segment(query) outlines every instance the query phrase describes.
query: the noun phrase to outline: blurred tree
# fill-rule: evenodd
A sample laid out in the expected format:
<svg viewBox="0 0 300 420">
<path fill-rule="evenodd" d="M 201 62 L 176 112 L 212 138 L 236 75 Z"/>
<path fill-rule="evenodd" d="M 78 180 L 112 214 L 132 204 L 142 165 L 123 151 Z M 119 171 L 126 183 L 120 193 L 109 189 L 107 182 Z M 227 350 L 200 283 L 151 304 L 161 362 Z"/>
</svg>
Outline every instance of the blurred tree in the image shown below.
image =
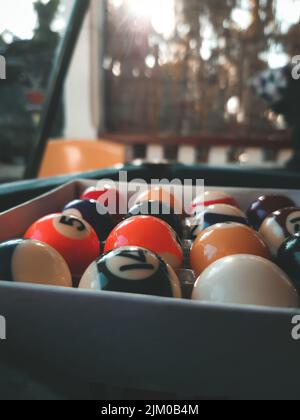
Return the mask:
<svg viewBox="0 0 300 420">
<path fill-rule="evenodd" d="M 105 67 L 107 79 L 108 129 L 125 131 L 172 132 L 178 134 L 191 134 L 206 131 L 217 133 L 223 133 L 225 129 L 235 132 L 264 131 L 268 132 L 277 127 L 277 118 L 266 110 L 266 106 L 252 94 L 248 85 L 249 79 L 258 72 L 268 67 L 270 60 L 286 58 L 300 52 L 300 24 L 293 25 L 278 14 L 279 0 L 174 0 L 175 14 L 175 25 L 173 34 L 169 38 L 157 32 L 148 18 L 146 6 L 142 17 L 132 13 L 133 0 L 120 0 L 117 7 L 115 1 L 108 0 L 108 15 L 106 41 Z M 146 60 L 148 55 L 155 56 L 155 65 L 149 67 Z M 157 15 L 162 12 L 157 5 Z M 284 25 L 288 30 L 282 30 L 282 21 Z"/>
<path fill-rule="evenodd" d="M 44 3 L 40 0 L 33 4 L 37 14 L 38 22 L 37 28 L 35 29 L 34 40 L 44 43 L 55 48 L 59 39 L 59 35 L 51 30 L 51 25 L 57 13 L 60 4 L 60 0 L 51 0 L 47 3 Z"/>
</svg>

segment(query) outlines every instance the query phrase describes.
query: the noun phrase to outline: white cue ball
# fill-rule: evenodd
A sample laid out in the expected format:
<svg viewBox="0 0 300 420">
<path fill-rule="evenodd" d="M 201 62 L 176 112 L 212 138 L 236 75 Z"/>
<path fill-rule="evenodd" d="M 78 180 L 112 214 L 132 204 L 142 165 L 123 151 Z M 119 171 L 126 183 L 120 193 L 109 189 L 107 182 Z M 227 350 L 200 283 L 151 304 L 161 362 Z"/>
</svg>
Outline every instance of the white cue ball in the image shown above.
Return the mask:
<svg viewBox="0 0 300 420">
<path fill-rule="evenodd" d="M 214 303 L 225 304 L 234 304 L 294 308 L 299 307 L 299 298 L 296 290 L 285 273 L 277 266 L 273 263 L 261 257 L 241 254 L 226 257 L 219 260 L 208 267 L 199 277 L 195 284 L 192 297 L 193 300 L 197 300 Z"/>
</svg>

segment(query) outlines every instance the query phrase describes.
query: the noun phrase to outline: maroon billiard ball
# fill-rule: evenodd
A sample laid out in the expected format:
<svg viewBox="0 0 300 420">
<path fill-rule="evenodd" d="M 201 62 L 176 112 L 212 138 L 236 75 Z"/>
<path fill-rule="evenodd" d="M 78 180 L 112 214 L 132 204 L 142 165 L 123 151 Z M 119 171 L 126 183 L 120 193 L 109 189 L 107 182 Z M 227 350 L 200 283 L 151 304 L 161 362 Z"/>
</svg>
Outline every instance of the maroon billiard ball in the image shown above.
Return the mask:
<svg viewBox="0 0 300 420">
<path fill-rule="evenodd" d="M 250 225 L 258 231 L 264 221 L 269 215 L 278 210 L 286 208 L 295 207 L 294 201 L 287 197 L 282 195 L 266 195 L 259 197 L 256 201 L 252 203 L 247 212 L 247 217 Z"/>
<path fill-rule="evenodd" d="M 273 256 L 276 256 L 280 247 L 286 239 L 295 234 L 300 232 L 300 208 L 293 207 L 276 211 L 266 218 L 261 227 L 259 231 L 265 242 L 268 246 Z"/>
</svg>

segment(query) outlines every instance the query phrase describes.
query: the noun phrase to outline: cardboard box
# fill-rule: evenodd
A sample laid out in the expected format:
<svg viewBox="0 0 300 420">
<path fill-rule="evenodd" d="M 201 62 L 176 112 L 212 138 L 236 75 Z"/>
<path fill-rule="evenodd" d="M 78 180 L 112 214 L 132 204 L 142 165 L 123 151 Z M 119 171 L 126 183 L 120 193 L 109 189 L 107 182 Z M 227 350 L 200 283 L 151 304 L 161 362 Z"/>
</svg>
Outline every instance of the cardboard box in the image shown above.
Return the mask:
<svg viewBox="0 0 300 420">
<path fill-rule="evenodd" d="M 80 290 L 9 283 L 0 283 L 0 314 L 5 316 L 7 321 L 7 342 L 0 342 L 0 348 L 16 353 L 44 371 L 58 370 L 62 376 L 72 373 L 88 383 L 105 384 L 127 388 L 177 393 L 185 397 L 252 398 L 300 398 L 300 342 L 292 339 L 292 319 L 300 310 L 262 308 L 245 306 L 233 306 L 212 305 L 188 301 L 113 293 L 98 293 Z M 31 223 L 48 213 L 60 211 L 67 202 L 77 197 L 82 190 L 94 182 L 78 181 L 66 185 L 32 201 L 0 215 L 0 241 L 21 236 Z M 250 202 L 263 193 L 277 192 L 286 194 L 300 204 L 300 194 L 296 191 L 226 189 L 246 208 Z"/>
</svg>

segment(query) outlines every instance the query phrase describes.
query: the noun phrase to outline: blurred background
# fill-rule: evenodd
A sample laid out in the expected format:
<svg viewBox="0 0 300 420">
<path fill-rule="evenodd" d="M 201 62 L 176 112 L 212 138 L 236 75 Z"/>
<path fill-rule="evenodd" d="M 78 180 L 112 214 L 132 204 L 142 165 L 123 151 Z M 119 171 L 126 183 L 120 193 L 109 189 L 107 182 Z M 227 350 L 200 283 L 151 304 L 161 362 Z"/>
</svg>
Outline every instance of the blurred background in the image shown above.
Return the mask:
<svg viewBox="0 0 300 420">
<path fill-rule="evenodd" d="M 85 18 L 56 112 L 51 129 L 51 135 L 44 154 L 39 173 L 40 177 L 106 167 L 138 159 L 145 159 L 158 162 L 166 159 L 183 163 L 222 166 L 284 167 L 289 162 L 298 169 L 298 144 L 300 140 L 297 121 L 300 113 L 300 90 L 290 89 L 289 71 L 278 78 L 271 70 L 287 68 L 293 56 L 300 55 L 300 0 L 93 0 Z M 67 31 L 74 0 L 0 0 L 0 54 L 5 57 L 7 80 L 0 80 L 0 180 L 5 181 L 23 177 L 26 166 L 33 155 L 47 96 L 50 77 L 60 45 Z"/>
</svg>

